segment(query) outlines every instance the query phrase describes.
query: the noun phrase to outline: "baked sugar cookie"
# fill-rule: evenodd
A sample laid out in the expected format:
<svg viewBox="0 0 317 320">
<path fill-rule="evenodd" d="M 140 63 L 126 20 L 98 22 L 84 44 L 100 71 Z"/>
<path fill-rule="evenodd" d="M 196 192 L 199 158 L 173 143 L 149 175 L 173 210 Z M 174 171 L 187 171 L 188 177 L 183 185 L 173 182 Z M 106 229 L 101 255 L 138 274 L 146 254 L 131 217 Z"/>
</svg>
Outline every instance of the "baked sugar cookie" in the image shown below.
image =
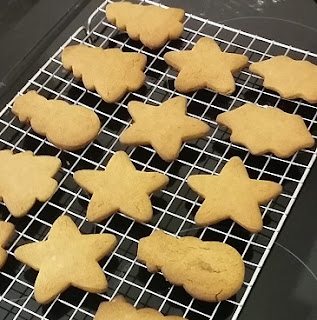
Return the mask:
<svg viewBox="0 0 317 320">
<path fill-rule="evenodd" d="M 109 302 L 102 302 L 99 306 L 98 310 L 93 320 L 165 320 L 187 320 L 182 317 L 174 316 L 168 316 L 164 317 L 161 313 L 153 309 L 149 308 L 143 308 L 138 310 L 126 301 L 122 296 L 118 296 L 113 300 Z"/>
<path fill-rule="evenodd" d="M 206 136 L 210 132 L 210 127 L 202 121 L 186 115 L 187 105 L 187 100 L 182 97 L 176 97 L 166 101 L 159 106 L 154 106 L 145 104 L 135 101 L 131 101 L 128 105 L 128 110 L 133 119 L 134 123 L 120 135 L 120 142 L 125 145 L 151 145 L 163 160 L 170 162 L 177 158 L 181 149 L 182 143 L 188 140 L 195 139 Z"/>
<path fill-rule="evenodd" d="M 109 103 L 113 103 L 119 100 L 128 92 L 133 91 L 137 91 L 145 83 L 145 75 L 143 71 L 145 68 L 147 59 L 145 55 L 135 52 L 123 52 L 120 48 L 104 49 L 95 47 L 91 47 L 80 44 L 66 47 L 63 51 L 62 56 L 62 61 L 64 68 L 73 72 L 74 77 L 82 79 L 84 86 L 89 90 L 96 90 L 105 102 Z"/>
<path fill-rule="evenodd" d="M 230 94 L 234 92 L 235 88 L 235 82 L 232 74 L 243 69 L 248 62 L 248 57 L 244 55 L 224 52 L 223 53 L 214 40 L 209 38 L 200 38 L 191 50 L 167 52 L 164 56 L 164 60 L 171 66 L 179 72 L 179 73 L 175 81 L 175 88 L 180 92 L 190 92 L 205 88 L 208 88 L 223 94 Z"/>
<path fill-rule="evenodd" d="M 139 40 L 147 47 L 151 49 L 156 49 L 162 47 L 167 41 L 179 38 L 183 31 L 183 21 L 185 13 L 183 9 L 173 8 L 164 8 L 154 5 L 147 5 L 133 4 L 129 2 L 117 2 L 106 5 L 106 16 L 109 21 L 121 30 L 126 31 L 132 40 Z"/>
<path fill-rule="evenodd" d="M 10 240 L 14 233 L 15 229 L 13 224 L 8 222 L 0 221 L 0 269 L 2 268 L 5 263 L 7 259 L 8 255 L 5 249 L 4 248 Z"/>
<path fill-rule="evenodd" d="M 107 218 L 112 214 L 120 211 L 130 217 L 139 222 L 146 222 L 150 221 L 153 215 L 153 211 L 149 195 L 165 186 L 169 180 L 167 176 L 163 174 L 154 172 L 144 172 L 136 170 L 126 153 L 122 151 L 118 151 L 112 157 L 108 163 L 105 170 L 82 170 L 74 172 L 74 179 L 78 185 L 89 192 L 92 196 L 87 211 L 87 220 L 94 222 L 99 222 Z"/>
<path fill-rule="evenodd" d="M 97 293 L 105 292 L 107 288 L 107 281 L 104 273 L 98 262 L 115 248 L 117 242 L 115 236 L 110 234 L 94 234 L 82 235 L 75 224 L 70 217 L 64 216 L 60 216 L 54 223 L 48 235 L 48 239 L 40 242 L 23 245 L 14 250 L 16 259 L 29 266 L 39 272 L 34 285 L 34 293 L 36 301 L 42 304 L 46 304 L 50 302 L 69 287 L 73 286 L 88 292 Z"/>
<path fill-rule="evenodd" d="M 254 63 L 250 65 L 250 71 L 264 78 L 263 86 L 268 89 L 278 92 L 283 98 L 290 99 L 302 98 L 310 103 L 317 103 L 317 66 L 309 61 L 294 60 L 286 56 L 278 56 L 264 61 Z"/>
<path fill-rule="evenodd" d="M 44 97 L 40 95 L 35 91 L 30 91 L 25 94 L 16 98 L 12 110 L 15 115 L 18 116 L 19 120 L 24 123 L 30 123 L 32 129 L 40 135 L 45 136 L 53 144 L 59 148 L 67 150 L 77 150 L 83 148 L 97 137 L 100 127 L 100 121 L 97 115 L 91 110 L 85 107 L 75 105 L 71 105 L 64 101 L 52 99 L 48 100 Z"/>
<path fill-rule="evenodd" d="M 302 118 L 298 115 L 289 114 L 277 108 L 267 107 L 261 107 L 254 104 L 246 104 L 241 107 L 218 115 L 216 121 L 220 124 L 229 128 L 232 132 L 230 139 L 233 142 L 247 147 L 250 152 L 254 155 L 261 155 L 270 152 L 281 158 L 287 158 L 293 155 L 295 152 L 304 148 L 311 148 L 315 143 L 314 139 L 307 128 Z"/>
<path fill-rule="evenodd" d="M 53 178 L 61 167 L 61 162 L 58 158 L 50 156 L 36 156 L 30 151 L 14 154 L 9 150 L 2 150 L 0 153 L 0 200 L 5 203 L 9 211 L 13 216 L 18 218 L 27 214 L 37 200 L 41 202 L 45 202 L 53 195 L 57 188 L 57 181 L 53 179 Z"/>
<path fill-rule="evenodd" d="M 188 178 L 188 185 L 203 198 L 205 199 L 195 216 L 195 221 L 197 225 L 204 226 L 214 224 L 229 218 L 250 232 L 255 233 L 262 231 L 263 224 L 259 205 L 264 204 L 276 197 L 282 192 L 282 186 L 274 182 L 250 179 L 242 161 L 239 157 L 232 157 L 220 172 L 219 176 L 213 175 L 193 175 Z"/>
<path fill-rule="evenodd" d="M 188 236 L 177 239 L 172 236 L 166 234 L 162 231 L 156 231 L 150 235 L 140 240 L 137 253 L 138 260 L 146 264 L 148 270 L 154 273 L 161 271 L 166 279 L 171 283 L 177 286 L 183 286 L 186 291 L 193 297 L 200 300 L 211 302 L 225 300 L 231 297 L 241 288 L 244 279 L 245 269 L 242 258 L 238 252 L 230 246 L 221 242 L 203 241 L 197 238 Z"/>
</svg>

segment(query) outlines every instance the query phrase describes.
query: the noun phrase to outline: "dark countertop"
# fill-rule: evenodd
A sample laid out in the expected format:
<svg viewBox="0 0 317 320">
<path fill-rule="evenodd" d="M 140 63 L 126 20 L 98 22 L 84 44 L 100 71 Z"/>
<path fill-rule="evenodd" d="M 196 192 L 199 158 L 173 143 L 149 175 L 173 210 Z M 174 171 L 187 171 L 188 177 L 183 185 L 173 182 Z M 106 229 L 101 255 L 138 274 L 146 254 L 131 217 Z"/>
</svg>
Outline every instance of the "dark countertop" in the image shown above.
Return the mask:
<svg viewBox="0 0 317 320">
<path fill-rule="evenodd" d="M 317 319 L 317 234 L 316 230 L 317 220 L 317 199 L 316 195 L 317 179 L 317 165 L 315 164 L 285 224 L 255 285 L 239 318 L 243 320 L 291 319 L 308 320 Z M 102 1 L 92 0 L 66 0 L 57 2 L 46 0 L 1 0 L 0 5 L 0 105 L 8 102 L 16 92 L 66 39 L 78 27 L 84 23 L 89 15 Z M 188 0 L 164 0 L 164 4 L 182 7 L 188 11 L 214 21 L 221 22 L 229 26 L 285 43 L 317 53 L 317 3 L 313 0 L 205 0 L 198 1 Z"/>
</svg>

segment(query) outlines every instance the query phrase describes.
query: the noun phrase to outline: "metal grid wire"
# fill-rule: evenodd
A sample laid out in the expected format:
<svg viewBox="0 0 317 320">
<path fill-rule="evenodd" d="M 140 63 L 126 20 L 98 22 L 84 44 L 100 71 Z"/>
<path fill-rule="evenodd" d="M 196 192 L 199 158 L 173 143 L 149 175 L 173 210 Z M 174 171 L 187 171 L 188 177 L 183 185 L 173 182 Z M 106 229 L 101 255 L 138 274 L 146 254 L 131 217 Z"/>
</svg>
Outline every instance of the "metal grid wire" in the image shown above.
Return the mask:
<svg viewBox="0 0 317 320">
<path fill-rule="evenodd" d="M 17 220 L 11 216 L 4 205 L 0 206 L 0 218 L 15 224 L 17 232 L 8 250 L 9 258 L 0 275 L 0 319 L 51 319 L 92 320 L 100 302 L 111 299 L 120 293 L 137 307 L 150 306 L 168 315 L 180 315 L 192 320 L 209 319 L 236 319 L 281 228 L 316 157 L 316 149 L 304 150 L 287 159 L 279 159 L 272 155 L 257 157 L 250 155 L 245 148 L 230 143 L 228 131 L 216 125 L 215 119 L 218 114 L 250 102 L 278 107 L 287 112 L 301 115 L 315 138 L 317 123 L 317 106 L 308 104 L 300 100 L 290 101 L 282 99 L 275 93 L 263 88 L 261 79 L 244 70 L 236 78 L 236 91 L 230 96 L 219 95 L 209 90 L 201 90 L 192 94 L 183 95 L 175 91 L 173 84 L 176 73 L 165 64 L 163 58 L 164 53 L 171 50 L 190 49 L 201 36 L 213 37 L 224 51 L 246 54 L 252 63 L 276 55 L 284 55 L 317 63 L 317 55 L 214 23 L 186 13 L 185 28 L 181 39 L 170 42 L 161 49 L 153 51 L 130 39 L 107 22 L 104 16 L 106 1 L 90 16 L 88 28 L 81 27 L 71 37 L 35 75 L 18 94 L 22 94 L 32 89 L 49 98 L 57 98 L 95 110 L 103 125 L 97 139 L 79 152 L 62 151 L 54 147 L 51 143 L 34 133 L 30 127 L 20 123 L 11 112 L 12 100 L 0 114 L 0 148 L 18 151 L 31 150 L 38 155 L 52 155 L 61 158 L 62 167 L 58 174 L 59 189 L 48 202 L 36 204 L 26 217 Z M 101 262 L 110 284 L 106 294 L 90 294 L 74 288 L 69 289 L 48 306 L 40 306 L 33 298 L 33 285 L 37 273 L 14 259 L 13 253 L 16 247 L 28 242 L 43 240 L 56 217 L 66 213 L 70 215 L 83 233 L 97 233 L 108 232 L 117 236 L 118 244 L 113 253 Z M 242 254 L 246 268 L 246 275 L 243 288 L 229 300 L 217 303 L 205 303 L 192 299 L 182 288 L 171 286 L 160 273 L 149 274 L 144 265 L 136 261 L 136 251 L 139 238 L 149 235 L 157 227 L 176 236 L 193 235 L 203 240 L 222 241 L 236 248 Z M 192 220 L 200 205 L 197 194 L 190 190 L 186 182 L 189 175 L 203 173 L 218 174 L 225 164 L 232 156 L 239 156 L 243 161 L 251 178 L 271 180 L 283 184 L 283 193 L 276 200 L 261 208 L 264 225 L 263 231 L 259 234 L 250 234 L 231 221 L 224 221 L 208 228 L 198 228 Z M 72 180 L 73 171 L 84 169 L 99 169 L 105 167 L 109 158 L 118 150 L 126 150 L 138 170 L 150 170 L 164 173 L 170 177 L 170 184 L 152 197 L 154 216 L 150 223 L 140 224 L 119 213 L 102 223 L 94 224 L 85 221 L 85 213 L 89 198 Z M 132 123 L 126 107 L 129 101 L 136 100 L 156 105 L 176 95 L 185 96 L 188 100 L 188 114 L 203 120 L 211 126 L 211 136 L 184 144 L 178 160 L 168 164 L 161 160 L 151 147 L 124 148 L 118 141 L 119 134 Z M 87 91 L 80 81 L 76 81 L 61 65 L 60 53 L 65 46 L 78 43 L 106 48 L 119 47 L 126 51 L 139 51 L 147 56 L 146 83 L 138 92 L 127 94 L 119 103 L 107 104 L 94 92 Z"/>
</svg>

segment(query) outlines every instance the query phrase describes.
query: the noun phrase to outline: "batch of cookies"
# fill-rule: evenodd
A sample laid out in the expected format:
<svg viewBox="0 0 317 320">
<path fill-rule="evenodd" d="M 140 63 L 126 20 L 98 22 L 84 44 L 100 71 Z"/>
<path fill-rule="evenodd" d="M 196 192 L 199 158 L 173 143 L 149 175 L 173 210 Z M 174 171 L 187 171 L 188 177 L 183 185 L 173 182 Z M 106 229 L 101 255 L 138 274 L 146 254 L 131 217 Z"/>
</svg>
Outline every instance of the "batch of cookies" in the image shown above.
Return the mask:
<svg viewBox="0 0 317 320">
<path fill-rule="evenodd" d="M 146 265 L 149 272 L 155 273 L 160 271 L 171 284 L 183 287 L 194 298 L 209 302 L 225 300 L 236 294 L 243 284 L 245 269 L 242 257 L 233 247 L 221 242 L 207 242 L 194 237 L 176 238 L 159 230 L 139 241 L 137 259 Z M 116 236 L 109 234 L 82 235 L 71 218 L 64 215 L 55 220 L 46 240 L 40 242 L 23 245 L 16 249 L 15 258 L 39 272 L 34 285 L 35 299 L 42 304 L 49 303 L 69 287 L 73 286 L 89 292 L 102 293 L 107 290 L 107 282 L 104 272 L 97 262 L 116 248 L 117 243 Z M 218 175 L 190 175 L 187 180 L 188 186 L 204 199 L 195 217 L 197 226 L 208 226 L 229 218 L 251 233 L 259 233 L 263 228 L 260 206 L 277 197 L 282 191 L 282 186 L 275 182 L 250 179 L 241 159 L 233 156 Z M 74 181 L 92 196 L 86 213 L 88 221 L 100 222 L 118 211 L 142 224 L 151 221 L 153 214 L 150 195 L 166 186 L 169 181 L 167 175 L 155 172 L 143 172 L 136 169 L 125 152 L 119 151 L 114 154 L 104 170 L 79 170 L 73 174 Z M 217 123 L 230 129 L 232 142 L 244 146 L 254 155 L 262 155 L 269 152 L 281 158 L 288 158 L 303 148 L 311 148 L 314 144 L 314 139 L 300 116 L 287 113 L 275 107 L 247 104 L 217 116 Z M 183 141 L 208 136 L 211 128 L 201 120 L 187 115 L 187 100 L 182 95 L 165 101 L 158 107 L 131 100 L 127 107 L 134 123 L 120 135 L 120 143 L 131 146 L 150 145 L 164 161 L 170 162 L 178 158 Z M 113 103 L 121 99 L 125 93 L 138 90 L 145 82 L 146 55 L 136 52 L 124 52 L 120 49 L 103 49 L 80 44 L 64 48 L 62 55 L 62 62 L 65 69 L 72 71 L 75 78 L 81 79 L 87 90 L 94 90 L 108 103 Z M 72 105 L 60 100 L 48 100 L 33 90 L 15 99 L 12 110 L 22 123 L 28 123 L 36 133 L 47 138 L 56 147 L 67 150 L 77 150 L 89 145 L 98 135 L 101 125 L 98 117 L 93 111 L 82 106 Z M 246 55 L 222 52 L 213 39 L 205 37 L 198 40 L 191 50 L 167 52 L 164 56 L 165 62 L 179 72 L 175 82 L 175 89 L 181 94 L 207 88 L 219 93 L 230 95 L 235 89 L 235 82 L 232 74 L 243 69 L 249 63 Z M 2 185 L 1 196 L 9 211 L 15 217 L 21 217 L 27 214 L 36 201 L 45 202 L 54 194 L 58 186 L 54 177 L 62 165 L 58 158 L 50 156 L 36 156 L 30 151 L 14 154 L 9 150 L 2 150 L 0 154 L 0 174 Z M 106 18 L 119 29 L 127 32 L 130 38 L 141 41 L 147 48 L 154 49 L 163 47 L 167 41 L 179 38 L 183 31 L 184 10 L 174 8 L 167 9 L 156 6 L 137 5 L 126 2 L 117 2 L 106 6 Z M 264 87 L 276 91 L 286 99 L 302 98 L 310 103 L 317 103 L 317 66 L 307 61 L 296 61 L 283 55 L 251 64 L 250 71 L 264 78 Z M 121 297 L 117 297 L 113 301 L 101 303 L 95 320 L 124 319 L 129 313 L 129 319 L 164 319 L 158 311 L 151 309 L 136 309 Z M 0 268 L 8 257 L 4 247 L 14 232 L 14 226 L 8 222 L 0 222 Z M 184 319 L 176 316 L 170 319 Z"/>
</svg>

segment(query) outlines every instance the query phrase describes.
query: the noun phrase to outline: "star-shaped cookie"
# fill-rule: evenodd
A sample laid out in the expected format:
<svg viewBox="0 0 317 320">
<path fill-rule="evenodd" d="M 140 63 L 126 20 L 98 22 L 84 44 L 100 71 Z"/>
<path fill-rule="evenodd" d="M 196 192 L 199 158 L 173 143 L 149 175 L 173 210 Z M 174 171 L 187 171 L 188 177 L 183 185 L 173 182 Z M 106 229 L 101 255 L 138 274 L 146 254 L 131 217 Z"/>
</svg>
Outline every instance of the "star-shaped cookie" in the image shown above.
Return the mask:
<svg viewBox="0 0 317 320">
<path fill-rule="evenodd" d="M 113 250 L 117 242 L 115 236 L 110 234 L 96 234 L 82 235 L 75 224 L 70 217 L 64 216 L 60 216 L 54 223 L 48 235 L 48 239 L 37 243 L 33 243 L 20 246 L 15 251 L 15 258 L 39 272 L 34 285 L 35 300 L 43 305 L 50 302 L 69 287 L 73 286 L 88 292 L 97 293 L 104 292 L 107 288 L 107 281 L 104 273 L 98 262 L 106 255 Z"/>
<path fill-rule="evenodd" d="M 285 56 L 278 56 L 267 60 L 251 64 L 249 68 L 250 71 L 264 78 L 263 86 L 271 90 L 278 92 L 283 98 L 292 99 L 301 98 L 311 103 L 317 103 L 317 65 L 314 64 L 308 61 L 295 60 Z"/>
<path fill-rule="evenodd" d="M 178 156 L 181 148 L 182 142 L 193 139 L 199 138 L 207 135 L 211 128 L 205 123 L 192 117 L 186 115 L 187 103 L 186 99 L 182 97 L 176 97 L 166 101 L 159 106 L 154 106 L 145 104 L 135 101 L 131 101 L 128 106 L 128 110 L 133 119 L 134 123 L 120 135 L 120 142 L 126 145 L 151 145 L 162 159 L 169 162 L 175 160 Z"/>
<path fill-rule="evenodd" d="M 122 151 L 118 151 L 112 157 L 108 163 L 106 169 L 102 171 L 98 170 L 81 170 L 74 173 L 74 178 L 75 182 L 92 195 L 87 211 L 87 220 L 94 222 L 98 222 L 107 218 L 112 214 L 119 211 L 139 222 L 147 222 L 151 220 L 153 213 L 152 207 L 149 195 L 165 186 L 169 181 L 168 177 L 162 174 L 154 172 L 143 172 L 136 170 L 126 153 Z"/>
<path fill-rule="evenodd" d="M 8 222 L 0 221 L 0 269 L 2 268 L 7 259 L 7 255 L 8 256 L 6 251 L 4 248 L 7 244 L 14 233 L 14 231 L 15 229 L 13 224 Z"/>
<path fill-rule="evenodd" d="M 80 44 L 66 47 L 63 51 L 62 56 L 63 67 L 68 70 L 72 71 L 75 78 L 81 78 L 85 87 L 89 90 L 95 90 L 99 93 L 103 100 L 109 103 L 113 103 L 121 99 L 126 92 L 138 90 L 144 83 L 145 79 L 145 75 L 143 71 L 146 65 L 147 59 L 145 55 L 137 52 L 124 52 L 118 48 L 105 49 L 99 48 L 94 48 Z"/>
<path fill-rule="evenodd" d="M 184 10 L 176 8 L 163 8 L 156 5 L 151 5 L 131 4 L 133 3 L 122 1 L 124 2 L 117 2 L 108 4 L 106 8 L 106 16 L 109 21 L 121 30 L 125 30 L 133 40 L 139 40 L 146 46 L 151 49 L 156 49 L 162 47 L 168 40 L 176 39 L 181 36 L 183 29 L 182 21 L 184 17 Z"/>
<path fill-rule="evenodd" d="M 235 82 L 232 74 L 243 69 L 248 62 L 248 58 L 246 55 L 223 52 L 222 51 L 214 40 L 209 38 L 200 38 L 191 50 L 167 52 L 164 56 L 166 63 L 170 65 L 179 72 L 179 73 L 175 81 L 175 88 L 180 92 L 190 92 L 205 88 L 206 87 L 222 94 L 230 94 L 234 92 L 235 88 Z"/>
<path fill-rule="evenodd" d="M 314 139 L 308 130 L 302 118 L 298 115 L 289 114 L 277 108 L 267 107 L 261 107 L 254 104 L 246 104 L 241 107 L 218 115 L 216 121 L 220 124 L 229 128 L 232 132 L 230 139 L 232 142 L 246 146 L 253 155 L 262 155 L 268 152 L 272 152 L 277 156 L 283 158 L 288 158 L 300 149 L 314 146 Z"/>
<path fill-rule="evenodd" d="M 282 185 L 273 182 L 250 179 L 242 161 L 239 157 L 233 157 L 223 168 L 219 176 L 211 175 L 193 175 L 188 178 L 188 186 L 205 199 L 195 217 L 195 222 L 201 226 L 205 226 L 217 223 L 225 219 L 231 218 L 238 224 L 250 232 L 254 233 L 261 232 L 263 225 L 259 205 L 266 203 L 280 194 L 282 190 Z"/>
</svg>

